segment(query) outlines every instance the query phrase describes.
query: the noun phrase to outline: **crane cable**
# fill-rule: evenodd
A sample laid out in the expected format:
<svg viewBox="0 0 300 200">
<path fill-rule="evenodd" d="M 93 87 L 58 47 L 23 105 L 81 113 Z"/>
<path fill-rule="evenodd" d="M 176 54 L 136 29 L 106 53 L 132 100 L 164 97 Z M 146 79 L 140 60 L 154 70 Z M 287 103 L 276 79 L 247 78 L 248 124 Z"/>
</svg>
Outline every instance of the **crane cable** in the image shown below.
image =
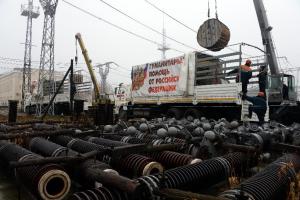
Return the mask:
<svg viewBox="0 0 300 200">
<path fill-rule="evenodd" d="M 215 14 L 217 20 L 218 18 L 218 11 L 217 0 L 215 0 Z"/>
<path fill-rule="evenodd" d="M 218 18 L 218 9 L 217 0 L 215 0 L 215 16 L 217 20 Z M 208 0 L 208 18 L 210 18 L 210 0 Z"/>
<path fill-rule="evenodd" d="M 76 48 L 75 52 L 76 50 L 75 55 L 75 63 L 77 66 L 78 60 L 78 42 L 75 36 L 75 50 Z"/>
<path fill-rule="evenodd" d="M 210 0 L 208 0 L 208 18 L 210 18 Z"/>
</svg>

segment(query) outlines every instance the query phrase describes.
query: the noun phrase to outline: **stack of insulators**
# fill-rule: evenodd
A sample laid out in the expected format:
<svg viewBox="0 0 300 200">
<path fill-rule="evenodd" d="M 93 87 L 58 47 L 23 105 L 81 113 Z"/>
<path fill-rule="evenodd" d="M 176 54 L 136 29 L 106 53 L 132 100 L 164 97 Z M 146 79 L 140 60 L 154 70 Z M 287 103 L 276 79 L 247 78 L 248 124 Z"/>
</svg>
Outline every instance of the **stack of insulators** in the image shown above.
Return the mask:
<svg viewBox="0 0 300 200">
<path fill-rule="evenodd" d="M 69 136 L 60 135 L 62 136 L 57 136 L 50 139 L 52 142 L 56 143 L 65 147 L 67 147 L 68 144 L 73 138 Z"/>
<path fill-rule="evenodd" d="M 152 158 L 163 165 L 164 167 L 168 169 L 177 167 L 191 164 L 196 163 L 202 161 L 199 159 L 194 159 L 191 155 L 185 154 L 169 151 L 164 151 L 162 152 L 157 152 L 150 155 L 151 159 Z"/>
<path fill-rule="evenodd" d="M 102 152 L 106 150 L 106 147 L 88 142 L 80 139 L 77 139 L 66 136 L 57 136 L 52 139 L 52 141 L 60 145 L 65 146 L 66 146 L 71 149 L 80 153 L 87 153 L 93 151 L 95 151 Z M 99 154 L 97 156 L 98 161 L 99 160 L 103 160 L 103 155 Z"/>
<path fill-rule="evenodd" d="M 182 144 L 186 143 L 186 141 L 182 139 L 177 138 L 173 138 L 172 136 L 172 138 L 168 137 L 166 138 L 165 139 L 166 143 L 178 143 Z"/>
<path fill-rule="evenodd" d="M 77 192 L 72 195 L 69 199 L 70 200 L 129 200 L 133 199 L 129 197 L 128 194 L 122 191 L 111 188 L 105 187 L 98 187 L 100 188 L 96 188 L 88 190 L 81 192 Z"/>
<path fill-rule="evenodd" d="M 163 167 L 152 159 L 148 157 L 136 154 L 131 154 L 122 159 L 113 162 L 112 165 L 117 169 L 123 174 L 129 177 L 137 177 L 146 175 L 155 174 L 163 171 Z"/>
<path fill-rule="evenodd" d="M 147 192 L 154 196 L 153 191 L 157 190 L 163 183 L 163 187 L 169 188 L 186 189 L 190 190 L 197 191 L 201 188 L 206 188 L 225 180 L 230 176 L 231 172 L 237 169 L 242 168 L 243 165 L 247 163 L 247 159 L 245 154 L 237 152 L 228 154 L 222 157 L 218 157 L 198 163 L 193 164 L 179 167 L 167 170 L 162 174 L 152 175 L 138 178 L 139 182 L 148 186 L 148 190 Z"/>
<path fill-rule="evenodd" d="M 69 177 L 59 165 L 53 164 L 46 164 L 42 165 L 33 165 L 17 168 L 16 173 L 17 178 L 31 191 L 42 199 L 63 199 L 68 193 L 70 188 L 71 182 Z M 34 153 L 15 144 L 10 143 L 6 142 L 0 142 L 0 157 L 1 163 L 5 163 L 4 167 L 8 167 L 10 162 L 15 162 L 28 161 L 32 160 L 41 159 L 42 157 Z"/>
<path fill-rule="evenodd" d="M 29 145 L 29 149 L 34 152 L 44 156 L 50 157 L 69 156 L 73 155 L 77 155 L 78 153 L 71 150 L 67 148 L 52 142 L 46 140 L 42 138 L 36 137 L 32 139 L 31 138 Z"/>
<path fill-rule="evenodd" d="M 154 139 L 156 140 L 152 140 L 151 144 L 155 146 L 158 146 L 162 144 L 166 144 L 165 140 L 163 139 Z"/>
<path fill-rule="evenodd" d="M 118 174 L 115 170 L 111 169 L 111 167 L 107 164 L 94 159 L 88 159 L 75 166 L 66 165 L 69 174 L 73 174 L 73 177 L 80 183 L 84 183 L 85 186 L 91 186 L 95 185 L 95 181 L 98 179 L 92 174 L 98 172 L 98 170 L 104 171 L 107 173 L 111 173 Z M 51 156 L 56 155 L 53 157 L 64 156 L 69 156 L 67 155 L 74 156 L 79 155 L 79 153 L 61 146 L 45 139 L 41 138 L 34 138 L 30 141 L 29 145 L 31 149 L 31 150 L 44 156 Z M 63 154 L 61 150 L 61 149 L 65 149 L 66 150 Z M 59 153 L 56 152 L 61 152 Z"/>
<path fill-rule="evenodd" d="M 291 183 L 294 182 L 295 187 L 298 183 L 297 174 L 300 168 L 300 156 L 296 155 L 288 154 L 278 159 L 269 165 L 260 172 L 245 181 L 239 186 L 235 189 L 223 192 L 220 196 L 232 200 L 237 200 L 241 198 L 253 200 L 280 200 L 287 199 Z"/>
<path fill-rule="evenodd" d="M 134 136 L 140 139 L 149 139 L 154 140 L 155 139 L 159 139 L 159 136 L 152 134 L 140 133 L 138 133 Z"/>
<path fill-rule="evenodd" d="M 59 128 L 59 126 L 55 124 L 53 125 L 42 123 L 36 123 L 33 125 L 33 129 L 36 130 L 55 130 Z"/>
<path fill-rule="evenodd" d="M 123 137 L 124 136 L 113 134 L 109 135 L 111 134 L 108 134 L 106 135 L 101 136 L 105 139 L 108 139 L 116 141 L 121 141 Z"/>
<path fill-rule="evenodd" d="M 86 141 L 87 139 L 87 141 L 95 144 L 104 146 L 108 147 L 112 147 L 125 146 L 129 144 L 123 142 L 117 141 L 101 138 L 95 137 L 91 137 L 89 136 L 85 138 Z"/>
<path fill-rule="evenodd" d="M 124 136 L 126 137 L 122 137 L 121 141 L 126 143 L 135 144 L 144 144 L 145 142 L 141 139 L 129 136 Z"/>
<path fill-rule="evenodd" d="M 114 135 L 108 135 L 104 136 L 105 138 L 106 139 L 114 140 L 116 141 L 120 141 L 125 143 L 134 144 L 143 144 L 144 142 L 140 139 L 130 136 L 126 136 Z"/>
</svg>

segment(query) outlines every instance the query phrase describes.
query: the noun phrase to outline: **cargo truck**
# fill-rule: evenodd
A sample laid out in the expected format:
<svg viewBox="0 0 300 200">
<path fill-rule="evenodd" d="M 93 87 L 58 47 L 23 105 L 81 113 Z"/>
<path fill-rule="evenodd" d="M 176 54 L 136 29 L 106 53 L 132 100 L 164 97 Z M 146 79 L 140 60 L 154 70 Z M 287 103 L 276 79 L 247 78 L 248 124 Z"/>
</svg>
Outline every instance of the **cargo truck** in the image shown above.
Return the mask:
<svg viewBox="0 0 300 200">
<path fill-rule="evenodd" d="M 132 67 L 132 83 L 130 88 L 122 86 L 115 89 L 117 106 L 116 110 L 120 118 L 137 117 L 150 117 L 160 115 L 165 115 L 177 118 L 186 117 L 197 117 L 206 116 L 216 118 L 224 117 L 245 120 L 244 115 L 247 111 L 248 104 L 247 101 L 242 101 L 240 96 L 241 88 L 241 83 L 233 82 L 238 74 L 227 74 L 231 70 L 239 67 L 248 58 L 243 58 L 242 47 L 245 45 L 258 49 L 264 53 L 263 60 L 255 59 L 258 62 L 253 62 L 253 77 L 255 77 L 259 66 L 264 65 L 268 67 L 269 71 L 267 83 L 267 92 L 268 111 L 266 117 L 266 121 L 270 118 L 280 121 L 299 121 L 300 115 L 299 104 L 295 87 L 295 80 L 294 76 L 286 74 L 280 72 L 273 42 L 271 35 L 272 27 L 269 25 L 264 5 L 262 0 L 253 0 L 260 28 L 264 50 L 249 44 L 241 43 L 238 51 L 231 53 L 213 56 L 202 52 L 192 52 L 178 57 L 145 64 Z M 252 78 L 248 88 L 248 96 L 255 96 L 258 91 L 258 83 L 257 78 Z M 126 93 L 120 100 L 117 95 L 121 92 Z M 201 34 L 205 33 L 209 34 L 210 31 L 202 31 Z M 200 45 L 199 39 L 203 38 L 203 34 L 197 39 Z"/>
<path fill-rule="evenodd" d="M 197 118 L 203 116 L 215 118 L 226 117 L 230 119 L 243 119 L 243 107 L 247 107 L 246 102 L 241 100 L 241 83 L 235 83 L 236 74 L 229 74 L 228 72 L 240 66 L 245 61 L 241 57 L 242 52 L 237 52 L 225 54 L 217 56 L 213 56 L 199 52 L 192 52 L 182 56 L 136 66 L 132 67 L 132 84 L 127 86 L 121 85 L 115 89 L 116 112 L 121 118 L 146 117 L 162 116 L 163 115 L 176 118 L 187 117 Z M 298 104 L 295 93 L 294 77 L 290 75 L 278 74 L 277 76 L 271 75 L 268 76 L 268 87 L 267 89 L 270 118 L 275 118 L 277 117 L 289 108 L 298 109 Z M 258 67 L 267 63 L 262 62 L 253 62 L 252 66 L 253 76 L 248 86 L 248 96 L 255 96 L 258 92 L 258 82 L 256 75 L 258 72 Z M 288 91 L 288 97 L 283 95 L 286 88 Z M 266 115 L 266 120 L 269 120 L 269 115 Z"/>
</svg>

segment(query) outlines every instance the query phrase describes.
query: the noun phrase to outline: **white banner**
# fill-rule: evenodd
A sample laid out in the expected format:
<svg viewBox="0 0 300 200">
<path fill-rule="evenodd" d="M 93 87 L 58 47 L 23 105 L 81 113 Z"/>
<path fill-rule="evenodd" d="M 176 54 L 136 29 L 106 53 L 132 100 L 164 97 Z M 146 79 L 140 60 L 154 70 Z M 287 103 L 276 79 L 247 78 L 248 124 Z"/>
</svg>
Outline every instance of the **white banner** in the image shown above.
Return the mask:
<svg viewBox="0 0 300 200">
<path fill-rule="evenodd" d="M 174 96 L 178 96 L 182 95 L 186 92 L 187 82 L 187 62 L 184 56 L 180 56 L 175 58 L 147 64 L 135 66 L 132 69 L 132 97 L 148 97 L 155 96 L 159 97 Z"/>
</svg>

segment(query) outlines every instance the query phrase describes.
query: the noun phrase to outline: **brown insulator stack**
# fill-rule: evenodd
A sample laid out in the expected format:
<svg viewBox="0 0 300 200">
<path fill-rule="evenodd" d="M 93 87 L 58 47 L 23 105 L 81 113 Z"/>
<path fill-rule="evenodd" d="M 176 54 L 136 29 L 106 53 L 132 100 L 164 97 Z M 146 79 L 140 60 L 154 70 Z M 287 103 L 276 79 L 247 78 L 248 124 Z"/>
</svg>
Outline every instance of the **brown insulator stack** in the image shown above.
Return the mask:
<svg viewBox="0 0 300 200">
<path fill-rule="evenodd" d="M 156 162 L 152 159 L 148 157 L 136 154 L 131 154 L 120 160 L 115 160 L 112 165 L 117 169 L 123 174 L 129 177 L 137 177 L 142 176 L 159 173 L 163 171 L 163 168 L 160 163 Z"/>
<path fill-rule="evenodd" d="M 65 173 L 62 167 L 58 165 L 54 164 L 44 164 L 46 165 L 31 166 L 21 167 L 16 169 L 17 180 L 20 180 L 23 185 L 28 188 L 31 192 L 37 196 L 42 199 L 55 199 L 59 200 L 65 198 L 69 191 L 71 184 L 70 178 L 67 173 Z M 0 158 L 8 167 L 9 162 L 24 161 L 33 160 L 42 158 L 42 157 L 33 153 L 32 152 L 14 144 L 5 142 L 0 142 Z"/>
</svg>

